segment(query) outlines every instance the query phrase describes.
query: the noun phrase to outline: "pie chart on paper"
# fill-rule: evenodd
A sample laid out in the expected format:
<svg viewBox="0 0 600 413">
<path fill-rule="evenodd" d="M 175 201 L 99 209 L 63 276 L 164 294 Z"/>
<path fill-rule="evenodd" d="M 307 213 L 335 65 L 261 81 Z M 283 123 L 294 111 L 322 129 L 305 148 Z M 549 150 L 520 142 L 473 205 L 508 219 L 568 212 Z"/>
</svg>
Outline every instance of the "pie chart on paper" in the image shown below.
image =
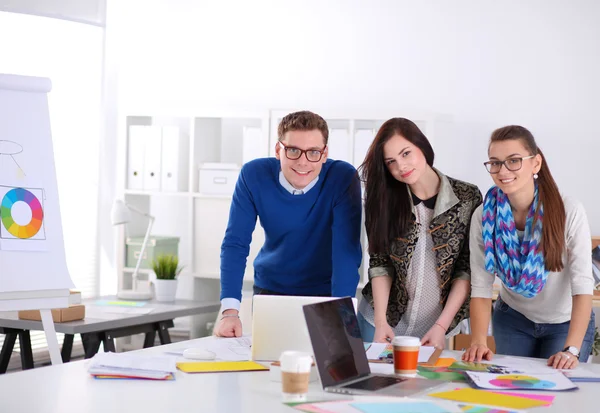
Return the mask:
<svg viewBox="0 0 600 413">
<path fill-rule="evenodd" d="M 8 232 L 15 237 L 21 239 L 27 239 L 36 235 L 42 227 L 43 219 L 43 211 L 42 206 L 38 198 L 31 192 L 23 188 L 14 188 L 7 192 L 2 199 L 0 206 L 0 215 L 2 223 Z"/>
</svg>

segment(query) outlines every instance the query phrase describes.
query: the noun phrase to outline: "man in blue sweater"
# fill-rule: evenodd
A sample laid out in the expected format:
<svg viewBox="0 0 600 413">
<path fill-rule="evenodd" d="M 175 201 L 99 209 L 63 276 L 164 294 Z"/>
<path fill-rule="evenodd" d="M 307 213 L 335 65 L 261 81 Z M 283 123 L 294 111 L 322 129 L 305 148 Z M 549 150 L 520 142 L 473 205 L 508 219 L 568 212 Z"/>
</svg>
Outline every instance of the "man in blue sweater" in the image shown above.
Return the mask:
<svg viewBox="0 0 600 413">
<path fill-rule="evenodd" d="M 254 294 L 273 294 L 280 295 L 354 297 L 359 279 L 358 271 L 362 257 L 360 241 L 361 211 L 361 194 L 359 178 L 354 166 L 342 161 L 327 160 L 328 125 L 323 118 L 311 112 L 302 111 L 285 115 L 278 128 L 278 141 L 275 149 L 277 157 L 252 160 L 242 167 L 233 196 L 228 224 L 221 250 L 221 296 L 222 310 L 215 334 L 224 337 L 242 336 L 242 327 L 238 315 L 240 306 L 243 278 L 252 235 L 258 216 L 265 233 L 265 242 L 254 262 Z"/>
</svg>

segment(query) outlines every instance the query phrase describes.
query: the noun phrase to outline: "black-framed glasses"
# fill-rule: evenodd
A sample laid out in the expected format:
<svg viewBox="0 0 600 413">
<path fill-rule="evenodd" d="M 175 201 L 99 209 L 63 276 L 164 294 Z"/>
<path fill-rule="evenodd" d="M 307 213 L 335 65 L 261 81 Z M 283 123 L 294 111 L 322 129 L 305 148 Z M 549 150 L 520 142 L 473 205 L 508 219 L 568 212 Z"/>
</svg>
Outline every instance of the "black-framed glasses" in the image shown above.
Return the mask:
<svg viewBox="0 0 600 413">
<path fill-rule="evenodd" d="M 291 160 L 296 160 L 300 158 L 304 153 L 307 160 L 311 162 L 316 162 L 320 161 L 323 155 L 326 148 L 326 144 L 321 150 L 316 149 L 312 149 L 304 150 L 294 147 L 285 145 L 281 141 L 279 143 L 284 149 L 286 157 Z"/>
<path fill-rule="evenodd" d="M 500 172 L 502 165 L 506 166 L 506 169 L 513 172 L 521 169 L 522 167 L 523 160 L 530 159 L 535 157 L 535 155 L 530 156 L 522 157 L 515 157 L 509 158 L 503 161 L 496 160 L 485 162 L 484 161 L 484 165 L 490 174 L 496 174 Z"/>
</svg>

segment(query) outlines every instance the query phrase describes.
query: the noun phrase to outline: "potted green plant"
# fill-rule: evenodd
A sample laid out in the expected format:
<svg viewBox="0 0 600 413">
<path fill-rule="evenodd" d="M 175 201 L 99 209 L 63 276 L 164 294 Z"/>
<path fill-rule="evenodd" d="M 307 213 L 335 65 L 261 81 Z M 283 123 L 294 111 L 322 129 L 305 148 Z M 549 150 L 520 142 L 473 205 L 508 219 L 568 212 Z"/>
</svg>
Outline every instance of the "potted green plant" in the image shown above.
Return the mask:
<svg viewBox="0 0 600 413">
<path fill-rule="evenodd" d="M 169 255 L 159 255 L 153 260 L 152 265 L 153 270 L 156 276 L 156 280 L 153 282 L 155 286 L 155 296 L 157 301 L 175 301 L 177 286 L 177 277 L 184 268 L 179 266 L 179 261 L 177 256 Z"/>
</svg>

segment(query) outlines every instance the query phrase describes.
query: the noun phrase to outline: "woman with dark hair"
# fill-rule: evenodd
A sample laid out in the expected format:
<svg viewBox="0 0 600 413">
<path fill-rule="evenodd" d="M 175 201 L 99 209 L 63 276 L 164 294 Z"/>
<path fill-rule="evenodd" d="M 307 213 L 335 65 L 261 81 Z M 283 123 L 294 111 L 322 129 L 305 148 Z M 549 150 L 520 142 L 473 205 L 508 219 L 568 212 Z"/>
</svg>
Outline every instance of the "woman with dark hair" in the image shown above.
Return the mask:
<svg viewBox="0 0 600 413">
<path fill-rule="evenodd" d="M 365 215 L 370 257 L 369 282 L 363 290 L 358 317 L 364 341 L 384 342 L 398 335 L 420 336 L 423 344 L 444 348 L 446 334 L 451 332 L 468 313 L 468 299 L 470 284 L 469 251 L 468 237 L 471 215 L 481 202 L 481 194 L 476 186 L 448 177 L 433 168 L 434 152 L 427 138 L 412 121 L 402 118 L 394 118 L 385 122 L 379 130 L 360 169 L 365 183 Z"/>
<path fill-rule="evenodd" d="M 492 323 L 497 352 L 501 354 L 542 358 L 548 358 L 548 364 L 556 368 L 575 368 L 579 361 L 586 361 L 592 349 L 595 322 L 592 310 L 593 279 L 592 275 L 591 238 L 586 214 L 580 203 L 561 196 L 544 157 L 530 131 L 520 126 L 507 126 L 493 131 L 488 150 L 489 161 L 485 165 L 495 184 L 487 193 L 483 205 L 473 214 L 470 237 L 472 282 L 470 317 L 472 332 L 471 347 L 463 354 L 463 360 L 472 361 L 491 360 L 492 352 L 487 346 L 486 337 L 490 320 L 493 281 L 496 275 L 502 280 L 500 295 L 495 304 Z"/>
</svg>

